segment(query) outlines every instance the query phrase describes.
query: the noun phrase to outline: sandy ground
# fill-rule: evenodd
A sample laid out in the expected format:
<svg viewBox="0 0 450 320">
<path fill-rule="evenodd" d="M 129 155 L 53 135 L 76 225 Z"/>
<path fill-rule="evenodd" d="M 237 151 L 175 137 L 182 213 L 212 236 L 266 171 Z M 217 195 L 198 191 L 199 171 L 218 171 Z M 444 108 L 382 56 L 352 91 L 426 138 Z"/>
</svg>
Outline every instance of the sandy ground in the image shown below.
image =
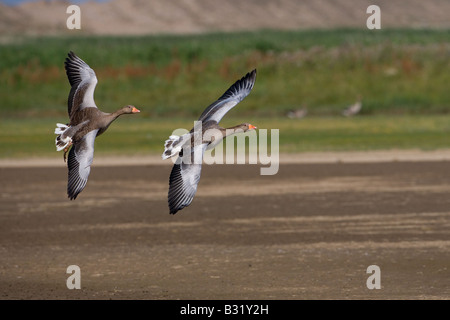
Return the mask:
<svg viewBox="0 0 450 320">
<path fill-rule="evenodd" d="M 286 153 L 279 154 L 277 158 L 274 156 L 268 156 L 270 164 L 264 165 L 260 167 L 267 167 L 276 159 L 282 164 L 334 163 L 361 163 L 384 162 L 394 162 L 398 161 L 405 162 L 430 161 L 450 161 L 450 149 L 425 150 L 415 149 L 393 149 L 389 150 L 353 151 L 331 152 L 320 152 Z M 95 156 L 95 166 L 122 166 L 127 165 L 131 166 L 140 165 L 167 165 L 171 166 L 172 162 L 162 160 L 160 154 L 154 155 L 124 156 Z M 66 167 L 60 156 L 48 158 L 43 157 L 33 158 L 16 158 L 12 159 L 6 158 L 0 159 L 0 167 L 8 168 L 13 167 Z M 205 154 L 205 161 L 212 164 L 211 155 Z"/>
<path fill-rule="evenodd" d="M 198 192 L 191 206 L 173 215 L 169 215 L 166 199 L 170 166 L 135 163 L 127 166 L 94 164 L 88 185 L 76 201 L 68 200 L 65 193 L 67 172 L 63 165 L 26 167 L 3 165 L 0 170 L 0 299 L 337 299 L 450 299 L 450 161 L 413 161 L 301 163 L 283 162 L 277 175 L 260 176 L 260 165 L 224 165 L 204 166 Z M 68 265 L 78 265 L 81 271 L 81 290 L 69 290 L 66 285 Z M 369 290 L 366 285 L 369 265 L 378 265 L 381 271 L 381 289 Z"/>
<path fill-rule="evenodd" d="M 173 0 L 169 1 L 161 0 L 146 1 L 136 0 L 113 0 L 99 3 L 91 1 L 86 1 L 79 4 L 80 12 L 80 30 L 69 30 L 66 22 L 73 23 L 72 10 L 67 13 L 68 3 L 63 1 L 41 1 L 26 2 L 19 6 L 7 6 L 0 4 L 0 36 L 20 34 L 38 35 L 59 34 L 74 35 L 85 34 L 108 35 L 137 35 L 167 33 L 186 34 L 220 31 L 231 31 L 273 29 L 292 30 L 290 29 L 353 27 L 366 29 L 366 22 L 371 14 L 367 14 L 367 8 L 375 3 L 372 0 L 324 0 L 318 1 L 282 0 L 272 1 L 250 0 L 243 1 L 239 0 Z M 450 24 L 448 17 L 450 6 L 449 0 L 430 0 L 426 2 L 419 0 L 408 0 L 408 5 L 404 5 L 404 0 L 378 0 L 376 4 L 381 8 L 381 28 L 448 28 Z"/>
</svg>

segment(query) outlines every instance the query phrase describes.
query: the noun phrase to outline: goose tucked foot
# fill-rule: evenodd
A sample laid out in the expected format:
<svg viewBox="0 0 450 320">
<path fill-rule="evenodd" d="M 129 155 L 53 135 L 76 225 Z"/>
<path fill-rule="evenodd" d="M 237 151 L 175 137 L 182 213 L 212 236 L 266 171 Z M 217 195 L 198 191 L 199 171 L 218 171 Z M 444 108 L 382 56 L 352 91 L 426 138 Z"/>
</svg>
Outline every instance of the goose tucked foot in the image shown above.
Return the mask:
<svg viewBox="0 0 450 320">
<path fill-rule="evenodd" d="M 72 142 L 70 142 L 68 146 L 64 149 L 64 153 L 63 158 L 64 158 L 64 162 L 66 162 L 66 155 L 72 145 Z"/>
</svg>

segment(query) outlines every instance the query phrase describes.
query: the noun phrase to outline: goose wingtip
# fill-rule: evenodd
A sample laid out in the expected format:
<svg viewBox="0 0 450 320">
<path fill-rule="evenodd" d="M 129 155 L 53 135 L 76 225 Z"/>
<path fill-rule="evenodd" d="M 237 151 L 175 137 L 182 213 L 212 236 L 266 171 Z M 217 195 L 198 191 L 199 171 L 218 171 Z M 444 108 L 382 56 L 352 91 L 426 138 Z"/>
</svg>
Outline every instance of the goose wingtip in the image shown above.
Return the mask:
<svg viewBox="0 0 450 320">
<path fill-rule="evenodd" d="M 253 71 L 248 72 L 247 77 L 255 78 L 257 74 L 257 70 L 256 68 L 252 70 Z"/>
<path fill-rule="evenodd" d="M 182 209 L 183 207 L 174 206 L 169 203 L 169 211 L 170 215 L 175 215 L 178 211 Z"/>
<path fill-rule="evenodd" d="M 244 79 L 253 84 L 254 84 L 255 80 L 256 81 L 257 70 L 256 68 L 251 71 L 247 73 L 247 75 L 242 79 Z"/>
<path fill-rule="evenodd" d="M 169 206 L 170 215 L 174 215 L 181 210 L 186 207 L 187 207 L 186 205 L 183 205 L 179 206 L 172 206 L 174 207 Z"/>
<path fill-rule="evenodd" d="M 68 194 L 68 197 L 71 201 L 76 199 L 77 197 L 77 195 Z"/>
</svg>

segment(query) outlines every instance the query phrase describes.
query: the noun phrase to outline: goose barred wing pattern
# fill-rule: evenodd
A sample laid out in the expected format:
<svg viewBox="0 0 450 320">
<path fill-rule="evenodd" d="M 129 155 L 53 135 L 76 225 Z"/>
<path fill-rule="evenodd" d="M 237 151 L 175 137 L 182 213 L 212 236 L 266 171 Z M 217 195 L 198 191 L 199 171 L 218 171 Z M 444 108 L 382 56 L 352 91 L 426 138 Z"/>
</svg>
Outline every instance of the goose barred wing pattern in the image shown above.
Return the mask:
<svg viewBox="0 0 450 320">
<path fill-rule="evenodd" d="M 240 102 L 250 93 L 254 85 L 256 78 L 256 70 L 253 70 L 245 75 L 243 78 L 237 81 L 216 101 L 206 108 L 198 120 L 204 122 L 212 120 L 218 123 L 222 119 L 225 114 Z"/>
<path fill-rule="evenodd" d="M 69 94 L 68 103 L 68 110 L 69 118 L 76 112 L 82 109 L 89 107 L 97 108 L 97 107 L 94 101 L 94 92 L 98 81 L 95 72 L 83 60 L 78 57 L 71 51 L 65 61 L 65 68 L 68 79 L 71 86 L 71 90 Z"/>
<path fill-rule="evenodd" d="M 190 163 L 181 162 L 182 158 L 181 156 L 177 159 L 177 163 L 173 167 L 170 175 L 169 184 L 168 202 L 171 214 L 174 214 L 178 211 L 190 205 L 196 193 L 201 174 L 203 154 L 208 144 L 201 144 L 203 145 L 196 146 L 191 154 L 191 159 Z"/>
<path fill-rule="evenodd" d="M 90 172 L 90 167 L 93 161 L 94 153 L 94 143 L 98 130 L 93 130 L 84 136 L 81 141 L 72 146 L 68 158 L 68 184 L 67 189 L 68 197 L 72 200 L 76 199 L 78 195 L 85 187 L 87 183 Z"/>
</svg>

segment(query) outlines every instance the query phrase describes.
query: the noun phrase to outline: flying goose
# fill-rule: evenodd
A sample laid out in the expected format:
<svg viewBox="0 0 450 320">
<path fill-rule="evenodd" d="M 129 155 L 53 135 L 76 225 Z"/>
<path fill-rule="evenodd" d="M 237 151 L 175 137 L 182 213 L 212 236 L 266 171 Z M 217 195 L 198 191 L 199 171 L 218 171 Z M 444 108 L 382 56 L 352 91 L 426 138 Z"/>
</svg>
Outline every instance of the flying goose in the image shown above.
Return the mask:
<svg viewBox="0 0 450 320">
<path fill-rule="evenodd" d="M 356 102 L 345 109 L 342 113 L 345 117 L 349 117 L 353 116 L 357 114 L 361 111 L 362 105 L 361 97 L 359 96 Z"/>
<path fill-rule="evenodd" d="M 248 123 L 244 123 L 230 128 L 222 128 L 219 123 L 226 113 L 234 107 L 248 95 L 253 88 L 256 78 L 256 70 L 253 70 L 237 81 L 216 101 L 206 108 L 192 130 L 184 135 L 180 136 L 171 135 L 165 143 L 165 149 L 162 155 L 162 159 L 167 159 L 177 155 L 179 156 L 171 171 L 169 182 L 168 202 L 171 215 L 190 205 L 195 195 L 200 178 L 201 172 L 203 155 L 206 150 L 214 147 L 227 136 L 240 132 L 244 132 L 257 129 L 257 127 Z M 214 128 L 221 135 L 208 137 L 203 133 Z M 201 124 L 201 131 L 196 129 L 197 124 Z M 183 156 L 183 152 L 188 152 L 190 153 Z"/>
<path fill-rule="evenodd" d="M 68 197 L 72 200 L 76 199 L 78 195 L 85 187 L 87 183 L 94 154 L 94 142 L 96 137 L 105 132 L 111 123 L 118 117 L 124 114 L 132 114 L 140 112 L 137 108 L 131 105 L 126 106 L 113 113 L 106 113 L 99 110 L 94 101 L 94 92 L 97 82 L 97 78 L 95 72 L 85 62 L 70 51 L 65 61 L 65 69 L 71 88 L 68 100 L 68 105 L 69 123 L 66 125 L 58 123 L 54 133 L 57 135 L 55 142 L 57 151 L 64 150 L 64 162 L 66 159 L 66 153 L 69 152 L 67 164 L 68 164 L 68 184 L 67 191 Z"/>
<path fill-rule="evenodd" d="M 294 110 L 290 110 L 287 114 L 287 117 L 293 119 L 299 119 L 303 118 L 307 115 L 308 111 L 306 107 L 303 108 Z"/>
</svg>

